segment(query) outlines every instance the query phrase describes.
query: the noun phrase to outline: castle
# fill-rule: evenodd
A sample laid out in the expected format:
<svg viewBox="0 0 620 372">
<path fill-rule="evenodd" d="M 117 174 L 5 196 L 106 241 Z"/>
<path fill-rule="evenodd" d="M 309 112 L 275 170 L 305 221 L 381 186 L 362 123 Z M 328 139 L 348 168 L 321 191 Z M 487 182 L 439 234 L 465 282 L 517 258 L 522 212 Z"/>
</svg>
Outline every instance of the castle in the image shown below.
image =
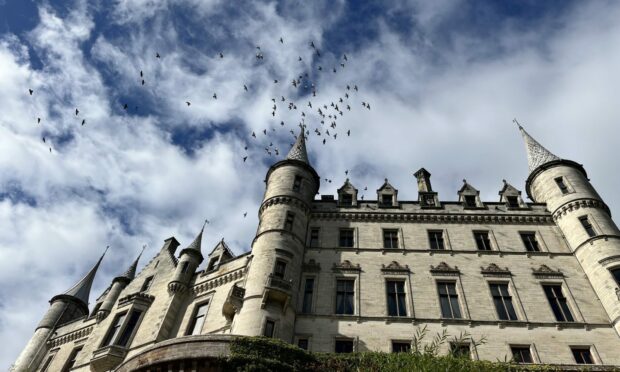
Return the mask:
<svg viewBox="0 0 620 372">
<path fill-rule="evenodd" d="M 285 159 L 271 165 L 266 176 L 266 189 L 259 212 L 259 225 L 250 251 L 236 257 L 223 240 L 207 255 L 201 246 L 202 230 L 191 244 L 177 252 L 180 243 L 173 237 L 166 239 L 160 252 L 137 274 L 138 258 L 110 284 L 89 312 L 89 292 L 101 259 L 85 277 L 65 293 L 52 297 L 48 310 L 12 368 L 16 371 L 209 371 L 209 360 L 228 353 L 230 339 L 236 335 L 276 337 L 310 351 L 327 352 L 377 351 L 400 352 L 410 351 L 413 335 L 424 326 L 431 335 L 446 330 L 452 336 L 466 331 L 473 340 L 486 339 L 484 345 L 464 339 L 441 346 L 474 359 L 495 360 L 512 359 L 520 363 L 541 363 L 576 368 L 583 364 L 620 365 L 620 232 L 610 216 L 610 210 L 592 186 L 581 164 L 555 156 L 518 126 L 525 141 L 530 172 L 524 188 L 532 203 L 525 202 L 520 191 L 504 181 L 497 202 L 482 201 L 475 187 L 464 181 L 456 201 L 441 201 L 431 185 L 429 172 L 422 168 L 417 173 L 418 201 L 400 201 L 397 190 L 387 180 L 377 191 L 377 200 L 358 200 L 358 190 L 347 179 L 335 198 L 328 194 L 316 199 L 320 178 L 308 160 L 303 131 Z M 196 270 L 206 258 L 205 270 Z"/>
</svg>

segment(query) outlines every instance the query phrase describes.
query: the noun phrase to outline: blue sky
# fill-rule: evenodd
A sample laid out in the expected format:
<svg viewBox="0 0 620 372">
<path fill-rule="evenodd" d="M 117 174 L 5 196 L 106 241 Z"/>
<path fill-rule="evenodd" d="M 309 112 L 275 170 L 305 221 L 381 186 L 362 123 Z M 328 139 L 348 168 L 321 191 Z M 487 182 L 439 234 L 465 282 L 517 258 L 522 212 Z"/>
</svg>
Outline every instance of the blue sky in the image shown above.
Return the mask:
<svg viewBox="0 0 620 372">
<path fill-rule="evenodd" d="M 484 200 L 496 201 L 504 178 L 522 191 L 528 173 L 524 146 L 511 119 L 518 117 L 532 135 L 560 157 L 583 163 L 594 185 L 616 215 L 620 209 L 618 166 L 609 156 L 620 144 L 620 106 L 614 101 L 620 80 L 620 6 L 617 2 L 537 1 L 382 1 L 242 2 L 190 0 L 44 1 L 0 0 L 0 283 L 0 343 L 7 345 L 0 355 L 0 365 L 10 365 L 28 339 L 52 296 L 67 289 L 87 271 L 108 244 L 111 248 L 102 265 L 90 298 L 94 299 L 147 243 L 146 257 L 153 255 L 172 234 L 183 244 L 190 243 L 206 217 L 211 221 L 203 243 L 208 251 L 223 237 L 238 254 L 249 249 L 257 224 L 257 214 L 269 165 L 284 157 L 302 118 L 310 131 L 308 143 L 311 160 L 322 179 L 321 194 L 334 194 L 348 176 L 369 200 L 387 177 L 404 201 L 418 198 L 412 173 L 422 166 L 429 170 L 441 200 L 455 200 L 463 178 L 480 190 Z M 320 122 L 317 107 L 338 116 L 336 129 Z M 340 103 L 342 117 L 331 108 L 331 102 Z M 290 82 L 302 75 L 301 87 L 295 89 Z M 297 110 L 288 110 L 288 102 L 295 102 Z M 345 90 L 358 84 L 359 92 Z M 319 58 L 310 41 L 321 51 Z"/>
</svg>

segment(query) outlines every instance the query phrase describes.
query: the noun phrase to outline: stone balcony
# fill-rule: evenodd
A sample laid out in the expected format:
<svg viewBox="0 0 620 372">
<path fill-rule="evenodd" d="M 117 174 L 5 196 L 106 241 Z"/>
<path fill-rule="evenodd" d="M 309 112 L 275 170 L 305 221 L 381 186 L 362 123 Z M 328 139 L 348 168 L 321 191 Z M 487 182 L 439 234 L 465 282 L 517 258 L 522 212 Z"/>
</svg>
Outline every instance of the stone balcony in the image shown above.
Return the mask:
<svg viewBox="0 0 620 372">
<path fill-rule="evenodd" d="M 127 354 L 127 348 L 115 345 L 110 345 L 96 350 L 93 354 L 93 358 L 91 360 L 91 369 L 96 372 L 112 370 L 122 362 Z"/>
<path fill-rule="evenodd" d="M 291 300 L 292 292 L 292 279 L 287 279 L 281 278 L 272 274 L 270 274 L 267 279 L 262 305 L 264 309 L 268 301 L 274 301 L 280 303 L 282 306 L 284 312 L 285 310 Z"/>
</svg>

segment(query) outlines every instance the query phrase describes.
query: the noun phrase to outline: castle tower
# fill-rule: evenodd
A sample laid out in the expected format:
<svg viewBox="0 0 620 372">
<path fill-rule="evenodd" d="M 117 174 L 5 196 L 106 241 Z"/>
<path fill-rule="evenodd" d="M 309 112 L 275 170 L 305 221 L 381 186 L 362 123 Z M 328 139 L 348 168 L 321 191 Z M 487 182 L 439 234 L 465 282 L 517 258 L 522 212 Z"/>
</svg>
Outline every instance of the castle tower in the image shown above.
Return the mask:
<svg viewBox="0 0 620 372">
<path fill-rule="evenodd" d="M 89 314 L 88 304 L 90 291 L 98 268 L 105 254 L 105 251 L 92 269 L 77 283 L 65 292 L 55 296 L 50 301 L 50 307 L 37 327 L 34 334 L 18 357 L 13 366 L 12 371 L 21 372 L 30 372 L 36 370 L 42 358 L 48 351 L 46 343 L 56 328 L 64 324 Z"/>
<path fill-rule="evenodd" d="M 616 330 L 620 335 L 620 299 L 618 286 L 614 274 L 620 278 L 620 253 L 620 231 L 611 218 L 610 210 L 590 183 L 585 170 L 581 165 L 573 161 L 562 159 L 551 153 L 535 140 L 519 125 L 526 147 L 530 173 L 526 183 L 526 191 L 529 197 L 536 202 L 546 203 L 548 209 L 552 214 L 554 220 L 565 236 L 571 250 L 581 264 L 589 280 Z"/>
<path fill-rule="evenodd" d="M 168 285 L 168 291 L 172 294 L 185 292 L 197 268 L 204 259 L 201 250 L 201 245 L 202 237 L 206 223 L 206 220 L 201 230 L 192 243 L 186 248 L 181 251 L 178 264 L 177 264 L 173 280 Z"/>
<path fill-rule="evenodd" d="M 96 316 L 97 322 L 99 322 L 106 318 L 111 311 L 120 294 L 125 288 L 135 277 L 138 262 L 142 253 L 141 252 L 125 273 L 114 278 L 110 289 L 104 300 L 98 310 Z"/>
<path fill-rule="evenodd" d="M 279 338 L 292 343 L 296 309 L 294 305 L 296 301 L 305 247 L 305 243 L 312 202 L 319 188 L 320 178 L 309 162 L 306 149 L 303 127 L 287 157 L 287 158 L 272 165 L 266 174 L 266 189 L 264 198 L 259 210 L 259 224 L 257 233 L 252 245 L 252 258 L 245 282 L 245 295 L 243 305 L 233 322 L 232 333 L 251 336 L 262 335 Z"/>
</svg>

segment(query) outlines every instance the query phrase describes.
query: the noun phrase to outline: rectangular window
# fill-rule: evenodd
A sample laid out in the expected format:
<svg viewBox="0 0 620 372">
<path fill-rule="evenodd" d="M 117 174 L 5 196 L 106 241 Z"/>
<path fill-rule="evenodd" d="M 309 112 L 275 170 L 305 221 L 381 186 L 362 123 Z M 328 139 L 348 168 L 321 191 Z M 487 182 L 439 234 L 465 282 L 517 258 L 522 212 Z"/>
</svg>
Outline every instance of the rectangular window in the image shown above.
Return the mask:
<svg viewBox="0 0 620 372">
<path fill-rule="evenodd" d="M 469 344 L 455 343 L 450 343 L 450 352 L 453 357 L 460 358 L 471 358 L 471 351 L 470 346 Z"/>
<path fill-rule="evenodd" d="M 395 353 L 405 352 L 406 353 L 410 352 L 411 348 L 411 343 L 407 342 L 397 341 L 392 341 L 392 352 Z"/>
<path fill-rule="evenodd" d="M 312 312 L 312 305 L 314 285 L 314 278 L 307 278 L 305 281 L 304 290 L 302 310 L 303 313 L 308 314 Z"/>
<path fill-rule="evenodd" d="M 129 341 L 132 336 L 135 329 L 142 313 L 141 311 L 137 310 L 133 310 L 128 320 L 127 324 L 120 335 L 117 342 L 115 344 L 123 347 L 127 347 Z"/>
<path fill-rule="evenodd" d="M 572 315 L 568 306 L 567 299 L 563 295 L 561 285 L 543 285 L 543 289 L 555 316 L 557 321 L 564 322 L 573 322 L 574 320 Z"/>
<path fill-rule="evenodd" d="M 441 310 L 443 318 L 454 318 L 456 319 L 461 318 L 461 313 L 456 290 L 456 282 L 438 282 L 437 285 L 439 294 Z"/>
<path fill-rule="evenodd" d="M 208 264 L 207 267 L 206 271 L 208 272 L 209 271 L 215 270 L 219 259 L 219 255 L 218 257 L 214 257 L 210 259 Z"/>
<path fill-rule="evenodd" d="M 593 237 L 597 235 L 597 234 L 593 227 L 588 218 L 588 216 L 582 216 L 578 218 L 580 219 L 581 224 L 587 233 L 589 237 Z"/>
<path fill-rule="evenodd" d="M 292 231 L 293 230 L 294 214 L 290 212 L 287 212 L 284 227 L 284 229 L 288 231 Z"/>
<path fill-rule="evenodd" d="M 571 347 L 571 350 L 577 364 L 593 364 L 593 359 L 589 348 L 585 347 Z"/>
<path fill-rule="evenodd" d="M 297 346 L 300 348 L 304 350 L 308 350 L 308 347 L 309 343 L 307 338 L 300 338 L 299 340 L 298 338 Z"/>
<path fill-rule="evenodd" d="M 474 232 L 475 242 L 476 240 L 477 249 L 483 251 L 491 251 L 491 243 L 489 237 L 489 233 L 485 231 L 486 232 Z"/>
<path fill-rule="evenodd" d="M 518 319 L 512 302 L 512 298 L 508 290 L 508 284 L 502 283 L 491 283 L 490 288 L 494 303 L 498 316 L 500 320 L 516 320 Z"/>
<path fill-rule="evenodd" d="M 149 289 L 151 285 L 153 280 L 153 276 L 148 276 L 143 283 L 142 288 L 141 286 L 140 292 L 144 292 L 148 290 Z"/>
<path fill-rule="evenodd" d="M 75 364 L 78 355 L 82 349 L 82 347 L 78 347 L 72 350 L 66 363 L 62 370 L 62 372 L 67 372 L 71 370 L 71 369 Z"/>
<path fill-rule="evenodd" d="M 520 207 L 517 196 L 506 196 L 506 199 L 508 207 L 515 208 L 516 208 Z"/>
<path fill-rule="evenodd" d="M 341 195 L 340 205 L 345 206 L 352 206 L 353 204 L 353 196 L 352 194 L 344 193 Z"/>
<path fill-rule="evenodd" d="M 540 250 L 539 245 L 536 238 L 536 234 L 533 232 L 521 232 L 520 235 L 526 249 L 526 251 L 531 252 L 539 252 Z"/>
<path fill-rule="evenodd" d="M 444 246 L 443 231 L 429 231 L 428 233 L 430 245 L 430 249 L 435 250 L 444 250 L 445 248 Z"/>
<path fill-rule="evenodd" d="M 336 340 L 335 343 L 335 352 L 338 353 L 352 353 L 353 351 L 353 340 Z"/>
<path fill-rule="evenodd" d="M 337 280 L 336 297 L 336 314 L 350 315 L 354 315 L 354 280 L 348 279 L 341 280 Z"/>
<path fill-rule="evenodd" d="M 563 177 L 559 177 L 555 178 L 555 180 L 556 183 L 560 189 L 562 193 L 562 194 L 566 194 L 569 192 L 568 188 L 565 183 Z"/>
<path fill-rule="evenodd" d="M 317 228 L 312 228 L 310 232 L 310 239 L 309 243 L 310 247 L 319 247 L 319 234 L 320 230 Z"/>
<path fill-rule="evenodd" d="M 529 346 L 511 346 L 511 350 L 513 357 L 513 361 L 517 363 L 533 363 L 533 360 Z"/>
<path fill-rule="evenodd" d="M 190 323 L 188 328 L 187 335 L 197 335 L 201 334 L 201 331 L 203 327 L 207 312 L 208 308 L 209 302 L 204 302 L 206 303 L 199 304 L 195 309 Z"/>
<path fill-rule="evenodd" d="M 393 196 L 390 194 L 382 194 L 381 197 L 381 202 L 382 206 L 392 206 L 393 204 Z"/>
<path fill-rule="evenodd" d="M 292 190 L 298 192 L 302 189 L 301 188 L 302 177 L 298 176 L 295 176 L 292 189 L 294 189 Z"/>
<path fill-rule="evenodd" d="M 48 371 L 49 366 L 51 363 L 55 355 L 56 354 L 53 354 L 49 356 L 48 357 L 45 361 L 45 362 L 42 367 L 40 371 L 40 372 L 44 372 Z"/>
<path fill-rule="evenodd" d="M 394 229 L 384 229 L 383 232 L 384 244 L 384 248 L 392 248 L 397 249 L 398 247 L 398 230 Z"/>
<path fill-rule="evenodd" d="M 185 261 L 182 266 L 182 268 L 181 273 L 183 274 L 187 273 L 189 266 L 189 262 L 187 261 Z"/>
<path fill-rule="evenodd" d="M 127 314 L 128 313 L 121 313 L 123 314 L 118 314 L 112 324 L 112 325 L 103 341 L 102 346 L 103 347 L 111 345 L 114 339 L 115 339 L 119 332 L 122 325 Z"/>
<path fill-rule="evenodd" d="M 469 208 L 473 208 L 477 206 L 476 203 L 476 196 L 474 195 L 464 195 L 464 199 L 463 197 L 464 202 L 464 206 Z"/>
<path fill-rule="evenodd" d="M 276 261 L 274 269 L 274 276 L 279 278 L 284 279 L 286 267 L 286 263 L 284 261 L 280 260 L 276 260 Z"/>
<path fill-rule="evenodd" d="M 340 229 L 339 234 L 339 246 L 342 247 L 353 247 L 354 245 L 354 230 L 349 228 L 345 229 Z"/>
<path fill-rule="evenodd" d="M 264 329 L 263 336 L 271 338 L 273 338 L 275 329 L 275 322 L 271 320 L 266 320 Z"/>
<path fill-rule="evenodd" d="M 387 281 L 386 284 L 387 294 L 388 316 L 407 316 L 406 305 L 406 296 L 404 286 L 404 281 Z"/>
</svg>

